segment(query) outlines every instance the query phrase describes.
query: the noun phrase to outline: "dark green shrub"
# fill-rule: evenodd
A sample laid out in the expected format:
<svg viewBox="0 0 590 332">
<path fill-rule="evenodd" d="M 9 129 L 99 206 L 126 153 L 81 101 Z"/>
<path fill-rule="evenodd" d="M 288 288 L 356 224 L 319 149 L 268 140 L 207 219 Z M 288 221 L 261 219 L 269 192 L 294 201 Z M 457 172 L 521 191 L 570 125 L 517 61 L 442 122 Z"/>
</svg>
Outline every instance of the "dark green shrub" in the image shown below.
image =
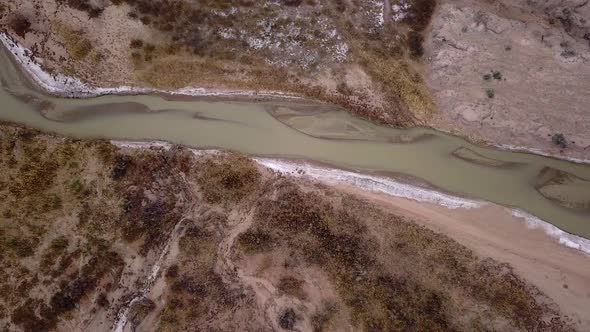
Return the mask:
<svg viewBox="0 0 590 332">
<path fill-rule="evenodd" d="M 142 40 L 140 39 L 132 39 L 130 43 L 130 47 L 134 49 L 141 48 L 142 48 L 144 44 Z"/>
<path fill-rule="evenodd" d="M 423 56 L 424 52 L 423 43 L 424 39 L 422 35 L 418 32 L 415 31 L 411 31 L 408 35 L 408 44 L 410 51 L 410 55 L 414 58 L 419 58 Z"/>
<path fill-rule="evenodd" d="M 10 21 L 9 25 L 13 30 L 16 34 L 22 38 L 25 38 L 26 33 L 30 32 L 31 23 L 28 19 L 21 15 L 15 15 L 11 21 Z"/>
<path fill-rule="evenodd" d="M 492 89 L 487 89 L 486 92 L 487 97 L 490 98 L 490 99 L 495 97 L 495 91 Z"/>
<path fill-rule="evenodd" d="M 566 148 L 567 146 L 567 141 L 564 135 L 560 133 L 559 133 L 552 136 L 552 142 L 556 145 L 560 146 L 562 148 Z"/>
</svg>

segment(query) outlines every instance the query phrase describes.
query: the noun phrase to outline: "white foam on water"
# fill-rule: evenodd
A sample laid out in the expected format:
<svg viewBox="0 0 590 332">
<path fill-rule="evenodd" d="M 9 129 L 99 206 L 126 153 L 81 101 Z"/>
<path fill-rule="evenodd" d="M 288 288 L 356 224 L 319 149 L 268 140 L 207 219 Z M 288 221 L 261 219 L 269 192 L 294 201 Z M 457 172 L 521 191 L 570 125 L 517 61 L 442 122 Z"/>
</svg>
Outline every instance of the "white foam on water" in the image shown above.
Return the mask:
<svg viewBox="0 0 590 332">
<path fill-rule="evenodd" d="M 529 228 L 534 229 L 540 229 L 542 230 L 551 237 L 557 239 L 559 243 L 567 247 L 579 250 L 588 254 L 590 254 L 590 240 L 568 233 L 549 223 L 544 221 L 539 218 L 532 215 L 519 209 L 512 209 L 511 211 L 513 216 L 524 220 Z"/>
<path fill-rule="evenodd" d="M 342 170 L 325 168 L 312 165 L 308 163 L 298 163 L 274 159 L 260 158 L 254 158 L 258 163 L 273 170 L 288 174 L 294 176 L 305 176 L 331 183 L 344 184 L 349 184 L 369 191 L 385 193 L 392 196 L 405 198 L 421 202 L 426 202 L 441 205 L 451 209 L 460 208 L 468 209 L 481 207 L 485 204 L 484 202 L 463 198 L 408 184 L 395 181 L 389 178 L 366 175 Z"/>
</svg>

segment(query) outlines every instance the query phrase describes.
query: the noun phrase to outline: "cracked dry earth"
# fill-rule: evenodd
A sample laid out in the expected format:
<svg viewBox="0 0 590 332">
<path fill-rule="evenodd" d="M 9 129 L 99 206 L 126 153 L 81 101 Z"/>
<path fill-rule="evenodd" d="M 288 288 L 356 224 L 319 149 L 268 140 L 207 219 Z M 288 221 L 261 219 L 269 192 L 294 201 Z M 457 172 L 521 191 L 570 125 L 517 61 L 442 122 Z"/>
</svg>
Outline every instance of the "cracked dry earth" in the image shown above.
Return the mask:
<svg viewBox="0 0 590 332">
<path fill-rule="evenodd" d="M 359 197 L 301 178 L 296 181 L 261 167 L 247 157 L 226 153 L 198 153 L 181 147 L 132 149 L 101 141 L 74 140 L 44 134 L 17 126 L 0 126 L 0 165 L 4 171 L 0 176 L 0 264 L 0 328 L 9 331 L 212 331 L 336 331 L 437 331 L 448 330 L 467 331 L 492 329 L 499 331 L 574 331 L 575 325 L 550 298 L 517 275 L 509 265 L 479 256 L 451 239 L 387 211 Z"/>
</svg>

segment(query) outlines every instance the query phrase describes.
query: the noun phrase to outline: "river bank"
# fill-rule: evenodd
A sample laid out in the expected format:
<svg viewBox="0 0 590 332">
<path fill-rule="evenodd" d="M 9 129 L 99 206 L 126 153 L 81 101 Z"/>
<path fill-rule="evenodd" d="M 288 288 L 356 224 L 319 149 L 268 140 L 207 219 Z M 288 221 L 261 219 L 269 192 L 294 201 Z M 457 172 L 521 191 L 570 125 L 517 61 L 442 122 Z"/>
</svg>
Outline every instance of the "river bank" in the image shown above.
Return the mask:
<svg viewBox="0 0 590 332">
<path fill-rule="evenodd" d="M 308 177 L 331 185 L 344 186 L 362 191 L 371 192 L 425 204 L 428 206 L 437 205 L 449 210 L 479 210 L 489 206 L 501 207 L 493 203 L 465 198 L 443 193 L 430 189 L 400 182 L 389 178 L 366 175 L 335 169 L 322 168 L 306 162 L 293 162 L 282 160 L 262 158 L 254 158 L 258 163 L 273 170 L 296 177 Z M 510 212 L 514 222 L 522 223 L 530 230 L 539 229 L 546 235 L 564 246 L 581 251 L 586 255 L 590 255 L 590 240 L 582 237 L 567 233 L 551 224 L 518 209 L 502 207 Z"/>
<path fill-rule="evenodd" d="M 104 140 L 72 139 L 43 133 L 20 126 L 0 125 L 0 156 L 1 174 L 0 199 L 1 269 L 0 324 L 11 330 L 101 330 L 126 331 L 185 330 L 194 325 L 213 330 L 367 330 L 374 326 L 422 331 L 429 328 L 469 331 L 486 327 L 501 331 L 552 330 L 562 332 L 586 329 L 584 317 L 577 316 L 559 296 L 578 301 L 580 283 L 568 274 L 566 282 L 573 295 L 554 293 L 531 282 L 525 274 L 501 261 L 477 252 L 441 232 L 434 232 L 403 212 L 363 196 L 367 191 L 354 192 L 310 178 L 297 166 L 298 176 L 271 170 L 242 155 L 226 152 L 195 150 L 162 143 L 110 143 Z M 462 211 L 482 212 L 484 208 L 455 208 L 439 207 L 453 215 Z M 564 255 L 561 264 L 572 263 L 577 269 L 588 265 Z M 461 200 L 434 194 L 434 202 L 457 203 Z M 428 215 L 444 226 L 449 223 L 435 215 Z M 545 245 L 548 237 L 539 232 L 541 243 Z M 407 192 L 408 185 L 400 185 L 398 192 Z M 429 198 L 424 190 L 416 198 Z M 428 203 L 414 202 L 426 210 Z M 551 242 L 563 250 L 580 253 Z"/>
<path fill-rule="evenodd" d="M 331 185 L 345 188 L 359 192 L 363 192 L 367 195 L 384 195 L 388 196 L 424 204 L 428 206 L 439 206 L 449 211 L 474 210 L 480 210 L 488 207 L 501 208 L 510 213 L 513 222 L 523 224 L 530 230 L 539 230 L 554 241 L 566 247 L 580 251 L 586 255 L 590 255 L 590 239 L 567 233 L 551 224 L 519 209 L 504 207 L 489 202 L 456 196 L 412 183 L 407 180 L 402 181 L 398 179 L 357 173 L 333 168 L 328 168 L 304 161 L 295 161 L 267 158 L 256 157 L 252 159 L 262 166 L 276 172 L 293 177 L 300 177 L 313 179 Z M 116 146 L 129 149 L 154 149 L 162 148 L 167 150 L 171 148 L 172 144 L 166 142 L 110 141 Z M 218 150 L 199 150 L 191 149 L 196 156 L 224 153 Z"/>
<path fill-rule="evenodd" d="M 317 181 L 333 188 L 365 199 L 372 204 L 414 221 L 438 233 L 444 234 L 472 250 L 481 257 L 487 257 L 510 264 L 517 274 L 533 284 L 555 301 L 564 312 L 573 319 L 581 330 L 590 329 L 590 318 L 585 310 L 590 304 L 590 240 L 566 233 L 556 227 L 520 210 L 503 207 L 492 203 L 453 196 L 393 179 L 366 175 L 335 169 L 330 169 L 308 163 L 266 158 L 253 158 L 260 166 L 291 178 Z M 170 149 L 172 145 L 162 142 L 130 142 L 112 141 L 117 146 L 127 149 Z M 224 153 L 217 150 L 192 150 L 196 156 L 219 155 Z"/>
<path fill-rule="evenodd" d="M 230 90 L 212 90 L 196 87 L 187 87 L 175 90 L 169 90 L 124 86 L 109 88 L 93 87 L 89 86 L 78 79 L 60 74 L 50 74 L 43 70 L 40 64 L 41 59 L 35 58 L 30 50 L 25 48 L 4 32 L 0 32 L 0 40 L 4 46 L 14 58 L 34 84 L 44 91 L 58 97 L 75 98 L 89 98 L 108 95 L 133 95 L 158 94 L 181 97 L 218 97 L 224 100 L 275 100 L 305 100 L 305 98 L 297 95 L 278 91 Z M 566 156 L 562 154 L 537 148 L 532 148 L 524 146 L 515 146 L 501 143 L 474 141 L 472 137 L 463 135 L 459 132 L 453 131 L 447 133 L 458 136 L 475 144 L 481 144 L 503 150 L 535 154 L 582 164 L 590 164 L 590 159 Z"/>
<path fill-rule="evenodd" d="M 90 86 L 79 79 L 58 73 L 54 74 L 46 72 L 42 67 L 43 60 L 33 56 L 31 51 L 25 48 L 7 34 L 0 31 L 0 41 L 9 52 L 13 55 L 15 60 L 22 68 L 32 81 L 41 89 L 45 92 L 58 97 L 71 98 L 89 98 L 108 95 L 127 95 L 150 94 L 160 94 L 174 96 L 209 97 L 217 97 L 230 98 L 247 97 L 259 99 L 269 98 L 274 99 L 301 99 L 302 97 L 287 93 L 275 91 L 233 90 L 229 90 L 209 89 L 197 87 L 189 87 L 173 90 L 160 89 L 125 86 L 106 88 Z"/>
<path fill-rule="evenodd" d="M 20 123 L 49 132 L 80 138 L 96 138 L 142 140 L 158 139 L 196 148 L 213 148 L 240 151 L 251 155 L 321 161 L 330 167 L 343 168 L 362 173 L 406 174 L 447 193 L 457 193 L 461 196 L 478 198 L 521 209 L 552 223 L 571 234 L 587 235 L 587 213 L 558 205 L 541 195 L 531 184 L 547 166 L 583 178 L 590 178 L 587 166 L 526 154 L 509 153 L 472 145 L 456 137 L 425 129 L 400 130 L 374 125 L 328 105 L 307 103 L 299 98 L 293 103 L 224 102 L 220 100 L 195 100 L 191 97 L 173 98 L 146 95 L 128 96 L 109 95 L 95 98 L 77 99 L 53 98 L 35 91 L 10 60 L 12 53 L 4 52 L 2 56 L 7 65 L 2 70 L 6 82 L 3 93 L 7 105 L 2 112 L 2 119 L 11 122 Z M 474 156 L 460 157 L 457 149 Z M 433 169 L 427 165 L 439 165 Z"/>
</svg>

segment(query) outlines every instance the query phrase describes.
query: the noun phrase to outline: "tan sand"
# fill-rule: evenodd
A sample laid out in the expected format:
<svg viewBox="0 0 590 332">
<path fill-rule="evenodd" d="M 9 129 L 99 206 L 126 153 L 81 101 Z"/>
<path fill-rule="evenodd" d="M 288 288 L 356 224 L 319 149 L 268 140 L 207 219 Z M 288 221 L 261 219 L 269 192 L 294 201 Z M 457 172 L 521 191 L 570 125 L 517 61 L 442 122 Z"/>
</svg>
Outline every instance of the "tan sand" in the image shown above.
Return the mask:
<svg viewBox="0 0 590 332">
<path fill-rule="evenodd" d="M 343 190 L 371 200 L 372 202 L 393 212 L 406 216 L 427 227 L 450 237 L 469 248 L 482 257 L 490 257 L 499 261 L 509 263 L 519 275 L 537 287 L 559 305 L 562 311 L 576 322 L 580 330 L 590 331 L 590 260 L 590 256 L 580 251 L 566 247 L 540 230 L 528 228 L 525 222 L 511 215 L 508 209 L 491 203 L 479 209 L 448 209 L 444 207 L 365 191 L 349 186 L 338 186 Z"/>
</svg>

